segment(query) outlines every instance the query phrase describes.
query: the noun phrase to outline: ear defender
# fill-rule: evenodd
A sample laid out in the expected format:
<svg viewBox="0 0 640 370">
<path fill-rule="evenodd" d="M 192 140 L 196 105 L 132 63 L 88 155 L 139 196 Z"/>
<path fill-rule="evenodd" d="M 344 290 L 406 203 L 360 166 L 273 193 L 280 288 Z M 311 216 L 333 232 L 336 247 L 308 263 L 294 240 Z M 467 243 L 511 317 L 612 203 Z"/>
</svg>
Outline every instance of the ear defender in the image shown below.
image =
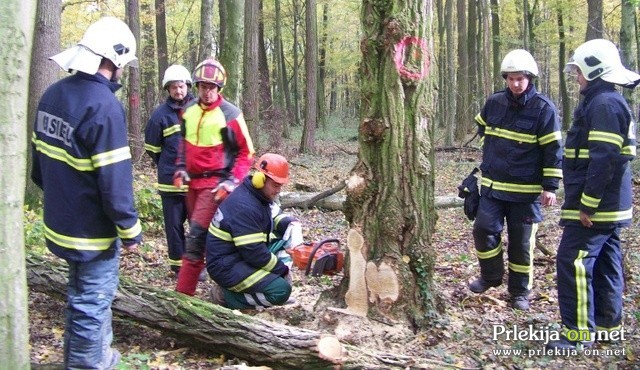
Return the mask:
<svg viewBox="0 0 640 370">
<path fill-rule="evenodd" d="M 251 182 L 255 189 L 261 189 L 265 186 L 266 177 L 264 173 L 259 171 L 257 171 L 253 174 Z"/>
</svg>

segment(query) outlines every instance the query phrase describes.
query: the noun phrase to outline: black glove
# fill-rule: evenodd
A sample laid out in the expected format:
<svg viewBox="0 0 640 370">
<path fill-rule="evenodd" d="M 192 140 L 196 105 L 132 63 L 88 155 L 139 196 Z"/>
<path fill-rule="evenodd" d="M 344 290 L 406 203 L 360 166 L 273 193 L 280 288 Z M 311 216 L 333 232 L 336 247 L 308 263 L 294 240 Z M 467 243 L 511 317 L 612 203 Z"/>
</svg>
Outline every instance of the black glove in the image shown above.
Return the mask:
<svg viewBox="0 0 640 370">
<path fill-rule="evenodd" d="M 473 221 L 475 218 L 477 213 L 480 197 L 476 174 L 479 170 L 478 168 L 474 168 L 470 174 L 466 177 L 458 187 L 459 192 L 458 195 L 459 197 L 464 199 L 464 212 L 468 219 Z"/>
</svg>

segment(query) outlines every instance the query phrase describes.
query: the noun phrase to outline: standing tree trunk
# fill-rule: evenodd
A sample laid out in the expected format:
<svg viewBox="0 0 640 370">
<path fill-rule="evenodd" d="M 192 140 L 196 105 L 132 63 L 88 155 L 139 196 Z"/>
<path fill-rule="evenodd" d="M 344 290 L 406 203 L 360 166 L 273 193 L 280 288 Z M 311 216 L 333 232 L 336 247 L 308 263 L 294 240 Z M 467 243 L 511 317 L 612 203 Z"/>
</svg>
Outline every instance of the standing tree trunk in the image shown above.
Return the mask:
<svg viewBox="0 0 640 370">
<path fill-rule="evenodd" d="M 445 52 L 446 56 L 445 67 L 445 79 L 448 86 L 447 93 L 444 97 L 445 103 L 445 111 L 443 112 L 445 119 L 445 146 L 453 146 L 455 122 L 455 116 L 457 100 L 457 92 L 454 87 L 456 84 L 456 79 L 455 52 L 456 48 L 454 22 L 453 23 L 454 13 L 454 9 L 453 4 L 455 0 L 445 0 L 445 18 L 446 48 Z"/>
<path fill-rule="evenodd" d="M 200 36 L 200 41 L 198 51 L 198 60 L 199 62 L 204 60 L 210 56 L 213 56 L 212 53 L 213 38 L 212 31 L 213 4 L 213 0 L 202 0 L 201 3 Z"/>
<path fill-rule="evenodd" d="M 259 97 L 258 92 L 259 88 L 258 51 L 259 46 L 258 39 L 258 29 L 259 3 L 256 1 L 249 1 L 245 3 L 244 30 L 244 57 L 243 74 L 244 78 L 243 93 L 243 109 L 246 123 L 256 149 L 260 148 L 260 141 L 257 128 L 259 120 Z"/>
<path fill-rule="evenodd" d="M 445 19 L 445 10 L 443 4 L 443 0 L 435 0 L 436 8 L 438 42 L 437 57 L 436 57 L 438 72 L 438 89 L 440 98 L 437 101 L 437 106 L 436 108 L 438 113 L 435 117 L 437 127 L 442 128 L 446 128 L 446 119 L 445 119 L 447 107 L 446 97 L 448 96 L 448 90 L 451 88 L 447 78 L 446 65 L 446 57 L 447 53 Z"/>
<path fill-rule="evenodd" d="M 470 98 L 470 82 L 472 78 L 470 73 L 468 48 L 467 29 L 468 24 L 476 21 L 471 19 L 467 22 L 468 18 L 466 14 L 467 7 L 465 0 L 457 0 L 458 37 L 457 50 L 458 59 L 456 83 L 457 108 L 455 111 L 455 133 L 454 138 L 458 141 L 464 141 L 468 132 L 474 127 L 471 112 L 471 108 L 469 104 Z"/>
<path fill-rule="evenodd" d="M 290 121 L 292 116 L 291 111 L 291 100 L 287 76 L 287 72 L 282 40 L 282 21 L 280 7 L 280 0 L 275 0 L 275 56 L 278 74 L 278 82 L 279 88 L 276 97 L 281 110 L 284 112 L 282 134 L 283 138 L 290 139 Z"/>
<path fill-rule="evenodd" d="M 139 160 L 142 156 L 144 152 L 143 147 L 140 100 L 141 102 L 140 91 L 140 75 L 141 73 L 139 68 L 128 68 L 128 73 L 127 77 L 129 82 L 128 87 L 129 102 L 128 109 L 129 136 L 131 141 L 133 160 Z M 140 41 L 139 4 L 138 0 L 127 0 L 126 4 L 127 22 L 137 42 L 140 47 Z"/>
<path fill-rule="evenodd" d="M 567 76 L 563 71 L 566 63 L 565 57 L 566 53 L 566 43 L 564 25 L 563 8 L 561 3 L 557 8 L 557 21 L 559 33 L 559 57 L 558 61 L 559 85 L 559 91 L 561 104 L 562 124 L 562 130 L 568 130 L 572 121 L 571 102 L 568 93 L 566 80 Z"/>
<path fill-rule="evenodd" d="M 155 30 L 157 46 L 157 54 L 158 74 L 157 72 L 159 90 L 163 89 L 162 83 L 164 72 L 169 67 L 166 23 L 166 13 L 165 0 L 155 0 Z"/>
<path fill-rule="evenodd" d="M 293 101 L 294 121 L 296 126 L 300 125 L 300 110 L 299 77 L 299 51 L 298 32 L 300 20 L 300 13 L 299 0 L 292 0 L 293 10 L 293 77 L 292 75 L 293 83 Z"/>
<path fill-rule="evenodd" d="M 317 86 L 318 104 L 318 119 L 322 128 L 326 128 L 326 111 L 325 88 L 325 83 L 327 66 L 327 62 L 326 58 L 327 54 L 327 49 L 329 48 L 328 39 L 329 13 L 329 4 L 325 3 L 323 6 L 322 29 L 322 35 L 320 41 L 318 67 L 318 82 Z"/>
<path fill-rule="evenodd" d="M 0 105 L 0 160 L 3 166 L 0 176 L 0 186 L 2 190 L 0 197 L 0 250 L 3 254 L 0 260 L 0 344 L 0 363 L 4 369 L 28 369 L 30 365 L 29 348 L 27 289 L 26 280 L 23 223 L 23 203 L 25 186 L 26 162 L 26 126 L 29 89 L 29 66 L 31 55 L 37 2 L 21 0 L 3 0 L 0 4 L 0 35 L 3 41 L 0 47 L 0 59 L 7 62 L 0 71 L 0 89 L 5 93 Z"/>
<path fill-rule="evenodd" d="M 242 59 L 244 40 L 244 14 L 245 0 L 239 0 L 237 1 L 219 1 L 220 23 L 220 55 L 219 60 L 224 67 L 227 73 L 227 82 L 224 91 L 224 98 L 239 105 L 240 99 L 243 66 Z"/>
<path fill-rule="evenodd" d="M 138 50 L 140 60 L 149 61 L 145 63 L 140 63 L 142 95 L 144 97 L 143 106 L 141 110 L 141 122 L 148 122 L 150 116 L 156 105 L 160 102 L 159 89 L 156 88 L 156 79 L 158 75 L 163 76 L 164 70 L 156 71 L 156 64 L 153 62 L 157 55 L 155 47 L 154 37 L 155 35 L 153 21 L 151 17 L 143 17 L 141 20 L 141 38 Z M 135 152 L 143 154 L 144 140 L 143 128 L 141 124 L 140 129 L 135 138 Z M 150 14 L 152 11 L 152 0 L 142 0 L 141 9 L 143 14 Z M 134 159 L 138 160 L 141 158 L 137 156 Z"/>
<path fill-rule="evenodd" d="M 620 34 L 620 48 L 622 63 L 628 68 L 632 70 L 637 70 L 637 62 L 636 55 L 634 52 L 634 47 L 637 43 L 636 22 L 636 6 L 632 0 L 622 0 Z M 623 94 L 630 105 L 633 112 L 637 112 L 636 105 L 637 103 L 635 98 L 636 96 L 634 89 L 623 89 Z"/>
<path fill-rule="evenodd" d="M 275 149 L 280 147 L 282 143 L 282 125 L 280 115 L 276 113 L 276 110 L 273 103 L 273 98 L 271 90 L 271 81 L 265 43 L 263 14 L 264 15 L 262 2 L 259 3 L 258 42 L 259 94 L 260 114 L 262 131 L 266 133 L 268 137 L 268 146 Z"/>
<path fill-rule="evenodd" d="M 586 30 L 585 41 L 604 37 L 603 36 L 603 7 L 602 0 L 587 0 L 588 17 Z"/>
<path fill-rule="evenodd" d="M 499 8 L 498 0 L 490 0 L 491 18 L 492 47 L 493 67 L 493 81 L 494 91 L 499 89 L 505 84 L 500 73 L 501 56 L 500 43 L 500 31 Z"/>
<path fill-rule="evenodd" d="M 301 139 L 300 150 L 301 153 L 314 152 L 315 130 L 317 123 L 317 102 L 317 80 L 318 68 L 317 25 L 316 4 L 316 0 L 305 0 L 306 13 L 305 16 L 306 38 L 305 43 L 305 73 L 306 77 L 305 90 L 305 120 Z"/>
<path fill-rule="evenodd" d="M 432 279 L 436 253 L 430 246 L 436 218 L 434 207 L 434 140 L 433 107 L 435 103 L 430 65 L 433 44 L 432 35 L 432 3 L 424 0 L 364 0 L 361 17 L 363 32 L 361 44 L 362 60 L 360 71 L 361 91 L 361 118 L 359 130 L 359 160 L 354 167 L 347 185 L 347 200 L 345 204 L 345 215 L 352 229 L 349 233 L 349 287 L 345 299 L 349 308 L 362 314 L 377 315 L 411 323 L 415 328 L 426 327 L 429 318 L 437 313 L 438 302 Z"/>
<path fill-rule="evenodd" d="M 57 0 L 42 0 L 37 2 L 36 19 L 34 37 L 31 58 L 31 63 L 29 75 L 39 77 L 29 79 L 29 88 L 27 118 L 27 134 L 26 139 L 28 147 L 31 141 L 32 127 L 39 100 L 46 88 L 58 79 L 60 69 L 47 59 L 58 52 L 60 47 L 61 19 L 61 2 Z M 25 204 L 34 207 L 41 198 L 41 190 L 31 181 L 27 179 L 25 190 Z M 27 154 L 27 175 L 31 172 L 32 163 L 31 156 Z"/>
</svg>

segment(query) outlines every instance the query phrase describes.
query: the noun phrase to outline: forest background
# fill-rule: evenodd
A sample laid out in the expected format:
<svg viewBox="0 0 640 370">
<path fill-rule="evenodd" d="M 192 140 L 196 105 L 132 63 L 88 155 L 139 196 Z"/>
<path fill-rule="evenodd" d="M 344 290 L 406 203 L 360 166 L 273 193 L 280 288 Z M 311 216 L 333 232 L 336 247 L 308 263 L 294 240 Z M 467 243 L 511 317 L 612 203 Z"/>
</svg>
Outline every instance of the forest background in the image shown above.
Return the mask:
<svg viewBox="0 0 640 370">
<path fill-rule="evenodd" d="M 60 50 L 75 44 L 89 24 L 104 15 L 114 15 L 127 20 L 139 40 L 138 53 L 141 67 L 125 73 L 124 88 L 118 94 L 127 109 L 132 150 L 140 171 L 149 174 L 150 169 L 144 165 L 142 132 L 149 115 L 165 96 L 159 85 L 165 68 L 176 62 L 190 69 L 211 54 L 221 60 L 229 74 L 229 83 L 224 92 L 225 97 L 242 107 L 259 152 L 270 150 L 283 152 L 294 161 L 309 155 L 323 155 L 328 153 L 323 138 L 337 131 L 345 146 L 357 139 L 362 146 L 361 128 L 368 95 L 362 93 L 365 83 L 376 84 L 381 95 L 388 87 L 383 80 L 363 81 L 362 66 L 367 34 L 362 27 L 365 6 L 376 2 L 307 0 L 241 1 L 74 1 L 66 2 L 43 0 L 37 3 L 29 85 L 28 122 L 32 122 L 36 103 L 44 88 L 64 75 L 47 58 Z M 630 69 L 638 70 L 637 1 L 481 1 L 451 0 L 430 2 L 410 1 L 427 8 L 433 21 L 424 65 L 432 82 L 426 93 L 433 98 L 434 143 L 439 149 L 473 146 L 474 117 L 488 94 L 505 86 L 498 71 L 501 58 L 512 48 L 525 48 L 535 56 L 541 72 L 536 86 L 555 101 L 560 111 L 564 129 L 570 124 L 571 112 L 578 100 L 577 85 L 561 72 L 573 49 L 587 39 L 604 37 L 619 45 L 624 64 Z M 40 249 L 39 193 L 28 180 L 25 191 L 27 248 Z M 152 195 L 141 190 L 137 195 L 139 205 L 151 203 L 149 219 L 155 218 Z M 469 165 L 455 166 L 455 182 L 465 176 Z M 478 160 L 477 153 L 456 153 L 452 159 Z M 638 112 L 636 93 L 625 91 L 634 112 Z M 343 179 L 347 172 L 335 176 Z"/>
</svg>

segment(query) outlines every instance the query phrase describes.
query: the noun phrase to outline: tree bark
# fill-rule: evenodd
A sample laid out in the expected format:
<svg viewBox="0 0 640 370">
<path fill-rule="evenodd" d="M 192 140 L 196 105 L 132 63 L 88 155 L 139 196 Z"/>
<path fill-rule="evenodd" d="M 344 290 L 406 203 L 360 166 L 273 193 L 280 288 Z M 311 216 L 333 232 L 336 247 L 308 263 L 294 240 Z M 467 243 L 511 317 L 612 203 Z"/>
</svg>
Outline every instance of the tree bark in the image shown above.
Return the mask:
<svg viewBox="0 0 640 370">
<path fill-rule="evenodd" d="M 0 220 L 0 250 L 4 256 L 0 260 L 0 344 L 0 363 L 3 369 L 29 369 L 29 344 L 27 298 L 24 258 L 23 203 L 25 187 L 26 137 L 27 116 L 29 89 L 29 74 L 36 10 L 36 1 L 4 0 L 0 3 L 0 36 L 3 41 L 0 47 L 0 59 L 6 62 L 0 70 L 0 90 L 5 92 L 0 104 L 0 161 L 2 168 L 0 175 Z"/>
<path fill-rule="evenodd" d="M 431 2 L 416 0 L 365 0 L 362 6 L 361 16 L 363 35 L 361 42 L 362 60 L 360 68 L 361 93 L 361 119 L 359 129 L 359 160 L 352 170 L 347 185 L 347 200 L 345 204 L 345 216 L 351 228 L 350 234 L 363 234 L 363 246 L 354 253 L 349 246 L 349 289 L 345 295 L 345 301 L 360 301 L 363 296 L 368 297 L 367 314 L 388 317 L 406 323 L 417 329 L 429 326 L 428 317 L 436 316 L 440 308 L 433 284 L 433 269 L 436 251 L 431 248 L 431 239 L 435 228 L 434 195 L 434 121 L 433 112 L 435 101 L 433 75 L 430 69 L 433 46 L 432 34 L 433 18 Z M 365 275 L 364 284 L 351 284 L 356 277 Z M 372 282 L 382 282 L 384 287 Z"/>
<path fill-rule="evenodd" d="M 128 117 L 130 144 L 132 148 L 132 155 L 135 160 L 139 160 L 142 156 L 144 152 L 143 146 L 144 140 L 142 136 L 141 109 L 140 103 L 141 101 L 141 73 L 139 68 L 127 68 L 128 90 L 128 98 L 129 102 L 127 111 Z M 140 24 L 139 0 L 127 0 L 126 4 L 127 22 L 136 40 L 141 39 Z M 138 40 L 138 46 L 140 46 L 140 42 Z"/>
<path fill-rule="evenodd" d="M 159 90 L 163 90 L 162 82 L 164 73 L 169 66 L 168 55 L 167 35 L 166 18 L 166 11 L 165 0 L 155 0 L 155 23 L 156 21 L 155 32 L 157 45 L 157 49 L 158 73 L 157 72 Z"/>
<path fill-rule="evenodd" d="M 587 0 L 588 17 L 586 30 L 585 41 L 588 41 L 593 39 L 602 38 L 604 29 L 603 22 L 603 0 Z"/>
<path fill-rule="evenodd" d="M 29 78 L 29 88 L 27 118 L 27 147 L 30 147 L 32 128 L 39 100 L 47 87 L 58 79 L 60 69 L 53 65 L 47 58 L 59 52 L 60 46 L 61 22 L 61 2 L 57 0 L 43 0 L 37 2 L 36 19 L 36 25 L 37 32 L 34 33 L 31 62 L 29 76 L 38 76 L 38 78 Z M 27 178 L 25 192 L 25 204 L 33 208 L 38 204 L 41 198 L 41 190 L 31 181 Z M 27 166 L 26 173 L 30 175 L 32 164 L 31 156 L 27 155 Z"/>
<path fill-rule="evenodd" d="M 219 1 L 220 17 L 220 62 L 224 66 L 228 76 L 226 85 L 224 91 L 224 98 L 239 106 L 241 93 L 243 66 L 244 26 L 244 1 L 224 1 Z"/>
<path fill-rule="evenodd" d="M 243 99 L 243 109 L 246 122 L 256 150 L 260 148 L 260 138 L 258 135 L 259 111 L 259 96 L 258 94 L 259 86 L 258 33 L 259 2 L 255 1 L 249 1 L 245 3 L 244 28 L 244 62 L 243 66 L 244 70 Z"/>
<path fill-rule="evenodd" d="M 317 45 L 317 25 L 316 4 L 316 0 L 305 0 L 305 24 L 306 28 L 305 33 L 305 95 L 304 123 L 299 151 L 302 153 L 307 153 L 315 151 L 315 131 L 317 123 L 318 102 L 317 97 L 318 52 Z"/>
<path fill-rule="evenodd" d="M 200 40 L 198 50 L 198 60 L 202 61 L 213 55 L 212 44 L 213 46 L 212 23 L 214 0 L 201 0 L 200 34 Z"/>
</svg>

